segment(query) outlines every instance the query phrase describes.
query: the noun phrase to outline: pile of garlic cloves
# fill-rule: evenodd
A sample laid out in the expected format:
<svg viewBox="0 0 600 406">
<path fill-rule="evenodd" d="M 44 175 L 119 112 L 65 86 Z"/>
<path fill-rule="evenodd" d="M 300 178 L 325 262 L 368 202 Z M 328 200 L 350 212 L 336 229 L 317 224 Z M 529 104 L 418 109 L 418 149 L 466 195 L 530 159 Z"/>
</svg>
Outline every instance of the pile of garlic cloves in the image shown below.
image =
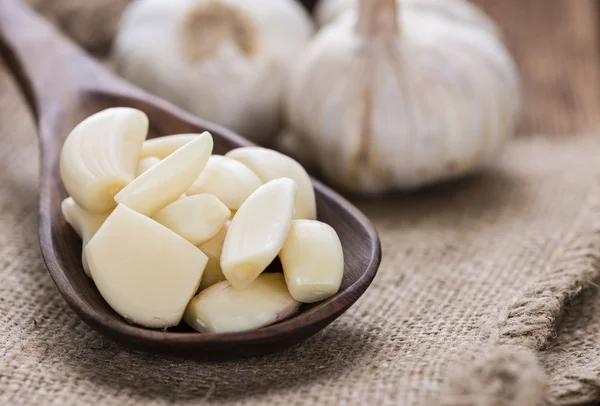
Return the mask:
<svg viewBox="0 0 600 406">
<path fill-rule="evenodd" d="M 275 151 L 259 147 L 236 148 L 223 156 L 212 155 L 213 141 L 211 134 L 179 134 L 146 140 L 149 120 L 142 111 L 123 107 L 104 110 L 85 119 L 67 136 L 60 158 L 60 171 L 64 186 L 70 196 L 62 202 L 61 208 L 65 219 L 83 240 L 82 260 L 84 269 L 110 307 L 129 322 L 149 328 L 166 328 L 178 325 L 183 320 L 199 332 L 231 332 L 255 329 L 280 321 L 294 314 L 302 304 L 323 300 L 337 293 L 342 280 L 344 264 L 341 242 L 332 227 L 316 220 L 316 205 L 311 180 L 300 164 L 288 157 Z M 278 256 L 284 272 L 264 272 Z"/>
<path fill-rule="evenodd" d="M 493 21 L 468 0 L 321 0 L 316 4 L 314 24 L 297 0 L 135 0 L 125 14 L 116 40 L 114 54 L 119 73 L 135 83 L 207 119 L 225 126 L 258 143 L 272 145 L 303 163 L 317 168 L 332 185 L 363 195 L 376 195 L 400 189 L 412 189 L 474 172 L 495 158 L 508 138 L 513 134 L 520 107 L 520 87 L 517 69 Z"/>
</svg>

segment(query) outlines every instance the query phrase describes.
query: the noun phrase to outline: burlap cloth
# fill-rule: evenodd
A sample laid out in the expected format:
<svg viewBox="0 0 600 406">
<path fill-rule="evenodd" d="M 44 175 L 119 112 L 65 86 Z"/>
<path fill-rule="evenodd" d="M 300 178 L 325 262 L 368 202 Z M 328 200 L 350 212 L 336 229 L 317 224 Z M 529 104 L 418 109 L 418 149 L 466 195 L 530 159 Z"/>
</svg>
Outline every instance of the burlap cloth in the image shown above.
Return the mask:
<svg viewBox="0 0 600 406">
<path fill-rule="evenodd" d="M 239 361 L 208 363 L 135 352 L 105 339 L 79 320 L 59 295 L 41 260 L 37 236 L 37 146 L 33 121 L 4 65 L 0 65 L 0 405 L 266 404 L 287 405 L 345 404 L 468 405 L 580 405 L 600 400 L 600 265 L 600 138 L 581 133 L 597 130 L 593 108 L 582 107 L 573 120 L 567 120 L 569 102 L 587 100 L 586 106 L 597 104 L 596 91 L 575 79 L 565 79 L 570 96 L 553 105 L 557 113 L 547 115 L 557 133 L 568 127 L 579 136 L 558 138 L 535 135 L 514 140 L 495 164 L 478 176 L 409 195 L 399 195 L 376 201 L 354 201 L 378 227 L 385 255 L 377 278 L 361 300 L 328 328 L 302 344 L 278 354 Z M 532 133 L 542 128 L 539 112 L 529 108 L 521 132 Z M 570 63 L 583 65 L 597 54 L 582 48 Z M 535 97 L 536 82 L 527 82 L 528 98 Z M 588 77 L 596 78 L 596 73 L 588 67 Z"/>
</svg>

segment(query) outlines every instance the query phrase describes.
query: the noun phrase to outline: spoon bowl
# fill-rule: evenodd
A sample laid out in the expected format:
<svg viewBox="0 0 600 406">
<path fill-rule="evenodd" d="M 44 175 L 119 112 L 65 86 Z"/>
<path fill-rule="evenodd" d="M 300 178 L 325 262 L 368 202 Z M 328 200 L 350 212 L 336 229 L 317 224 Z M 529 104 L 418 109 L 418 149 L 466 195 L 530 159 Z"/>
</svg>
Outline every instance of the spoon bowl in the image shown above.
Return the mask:
<svg viewBox="0 0 600 406">
<path fill-rule="evenodd" d="M 133 107 L 144 111 L 150 119 L 149 138 L 178 133 L 198 133 L 210 130 L 214 139 L 214 153 L 223 154 L 234 148 L 254 144 L 228 130 L 193 116 L 165 101 L 144 92 L 109 72 L 18 0 L 1 0 L 0 5 L 0 50 L 23 90 L 38 122 L 41 154 L 40 185 L 40 214 L 39 235 L 42 254 L 49 272 L 61 294 L 82 320 L 109 338 L 136 349 L 208 359 L 226 359 L 261 354 L 282 349 L 305 339 L 326 326 L 348 309 L 365 291 L 375 276 L 381 257 L 380 243 L 376 231 L 364 215 L 342 197 L 318 181 L 313 180 L 319 220 L 329 224 L 335 229 L 341 239 L 345 260 L 344 276 L 339 292 L 325 301 L 302 306 L 299 313 L 290 319 L 256 330 L 236 333 L 200 334 L 183 325 L 174 329 L 153 330 L 129 324 L 109 307 L 81 266 L 81 241 L 62 216 L 59 204 L 68 196 L 61 182 L 58 166 L 60 152 L 65 139 L 75 125 L 91 114 L 110 107 L 121 106 Z"/>
</svg>

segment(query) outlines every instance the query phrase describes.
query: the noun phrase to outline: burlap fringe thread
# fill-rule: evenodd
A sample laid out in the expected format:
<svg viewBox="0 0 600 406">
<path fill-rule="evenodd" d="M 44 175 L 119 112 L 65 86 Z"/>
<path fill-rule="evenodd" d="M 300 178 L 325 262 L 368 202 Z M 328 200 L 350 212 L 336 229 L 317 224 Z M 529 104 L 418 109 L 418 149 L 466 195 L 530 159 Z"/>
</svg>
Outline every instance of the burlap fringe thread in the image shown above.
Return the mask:
<svg viewBox="0 0 600 406">
<path fill-rule="evenodd" d="M 461 364 L 451 370 L 448 379 L 448 390 L 442 404 L 446 406 L 529 406 L 540 405 L 552 400 L 546 398 L 547 377 L 536 356 L 536 352 L 545 348 L 555 334 L 556 328 L 569 301 L 590 284 L 600 273 L 600 200 L 594 195 L 586 203 L 566 243 L 558 249 L 548 263 L 548 270 L 540 280 L 526 289 L 523 294 L 509 305 L 499 321 L 489 331 L 490 347 L 467 367 Z M 581 377 L 581 394 L 589 393 L 589 401 L 593 400 L 600 388 L 600 379 L 585 379 Z M 565 380 L 571 381 L 578 377 L 564 376 Z"/>
</svg>

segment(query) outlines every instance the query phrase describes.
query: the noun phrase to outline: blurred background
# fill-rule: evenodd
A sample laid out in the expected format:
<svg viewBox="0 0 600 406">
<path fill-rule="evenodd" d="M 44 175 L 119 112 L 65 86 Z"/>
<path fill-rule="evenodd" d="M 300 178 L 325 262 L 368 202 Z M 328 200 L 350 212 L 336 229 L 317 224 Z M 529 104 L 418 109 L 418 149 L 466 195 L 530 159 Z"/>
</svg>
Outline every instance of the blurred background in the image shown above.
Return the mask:
<svg viewBox="0 0 600 406">
<path fill-rule="evenodd" d="M 506 44 L 516 61 L 521 74 L 524 101 L 517 133 L 521 135 L 526 134 L 569 135 L 586 132 L 594 132 L 600 130 L 600 57 L 599 52 L 600 18 L 599 3 L 595 0 L 473 0 L 496 22 L 503 32 Z M 80 44 L 100 59 L 106 59 L 122 12 L 130 1 L 124 0 L 27 0 L 39 11 L 58 25 Z M 303 0 L 309 8 L 316 0 Z"/>
</svg>

